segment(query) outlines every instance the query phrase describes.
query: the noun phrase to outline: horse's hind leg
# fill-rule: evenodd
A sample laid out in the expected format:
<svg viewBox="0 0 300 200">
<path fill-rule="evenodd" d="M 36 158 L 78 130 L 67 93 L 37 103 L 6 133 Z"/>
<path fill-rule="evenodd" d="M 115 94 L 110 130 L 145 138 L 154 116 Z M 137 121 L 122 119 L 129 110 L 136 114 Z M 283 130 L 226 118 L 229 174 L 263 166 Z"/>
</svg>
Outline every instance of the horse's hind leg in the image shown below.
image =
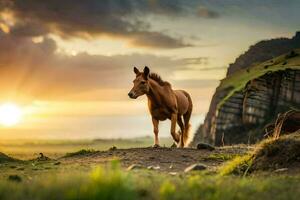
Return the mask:
<svg viewBox="0 0 300 200">
<path fill-rule="evenodd" d="M 183 139 L 185 129 L 184 126 L 182 119 L 182 117 L 183 116 L 179 115 L 177 117 L 177 122 L 179 126 L 181 131 L 180 136 L 180 147 L 183 148 L 184 146 L 184 137 Z"/>
<path fill-rule="evenodd" d="M 182 135 L 183 137 L 182 136 L 185 145 L 186 144 L 187 144 L 188 137 L 189 135 L 190 123 L 189 123 L 192 111 L 192 108 L 188 110 L 188 112 L 183 115 L 184 123 L 184 131 Z"/>
<path fill-rule="evenodd" d="M 174 114 L 176 113 L 172 114 L 171 119 L 171 134 L 175 142 L 178 143 L 180 139 L 179 140 L 179 136 L 176 132 L 177 115 L 177 114 L 178 113 Z"/>
</svg>

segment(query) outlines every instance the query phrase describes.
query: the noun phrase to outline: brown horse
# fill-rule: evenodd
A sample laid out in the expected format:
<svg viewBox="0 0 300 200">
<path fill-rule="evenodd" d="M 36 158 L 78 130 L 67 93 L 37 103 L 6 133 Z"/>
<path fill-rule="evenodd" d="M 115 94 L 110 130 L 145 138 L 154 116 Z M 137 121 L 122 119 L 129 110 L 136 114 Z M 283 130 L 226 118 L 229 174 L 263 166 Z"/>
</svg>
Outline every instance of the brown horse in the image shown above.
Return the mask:
<svg viewBox="0 0 300 200">
<path fill-rule="evenodd" d="M 151 114 L 154 131 L 155 138 L 154 142 L 154 147 L 159 147 L 158 130 L 159 121 L 163 121 L 167 119 L 171 119 L 171 134 L 174 140 L 180 147 L 184 147 L 187 143 L 188 138 L 188 134 L 190 126 L 189 122 L 191 115 L 193 107 L 191 98 L 189 94 L 185 91 L 181 90 L 173 90 L 170 83 L 162 80 L 159 75 L 154 73 L 150 73 L 150 69 L 146 66 L 142 73 L 134 66 L 134 70 L 136 77 L 133 82 L 135 84 L 128 94 L 130 98 L 135 99 L 140 96 L 146 94 L 148 99 L 148 104 L 149 110 Z M 179 126 L 181 131 L 180 134 L 176 133 L 176 121 Z"/>
</svg>

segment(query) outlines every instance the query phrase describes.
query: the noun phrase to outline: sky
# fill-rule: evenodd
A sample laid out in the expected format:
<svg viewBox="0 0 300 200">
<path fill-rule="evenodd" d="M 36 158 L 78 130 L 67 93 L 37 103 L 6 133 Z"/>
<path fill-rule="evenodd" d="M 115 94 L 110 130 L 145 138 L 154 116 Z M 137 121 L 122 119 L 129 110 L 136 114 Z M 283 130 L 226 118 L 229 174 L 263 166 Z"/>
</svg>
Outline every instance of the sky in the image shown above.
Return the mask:
<svg viewBox="0 0 300 200">
<path fill-rule="evenodd" d="M 23 112 L 22 120 L 13 127 L 0 126 L 0 138 L 102 138 L 133 137 L 152 135 L 151 120 L 147 111 L 146 96 L 135 100 L 128 99 L 127 93 L 131 88 L 134 77 L 133 66 L 142 69 L 145 65 L 171 83 L 174 89 L 185 89 L 190 93 L 194 102 L 193 131 L 201 123 L 208 109 L 211 98 L 220 79 L 224 78 L 229 64 L 252 45 L 261 40 L 280 37 L 292 37 L 299 28 L 300 8 L 300 1 L 296 0 L 197 0 L 63 0 L 0 0 L 0 104 L 12 102 L 20 106 Z M 163 125 L 163 136 L 169 136 L 167 125 Z"/>
</svg>

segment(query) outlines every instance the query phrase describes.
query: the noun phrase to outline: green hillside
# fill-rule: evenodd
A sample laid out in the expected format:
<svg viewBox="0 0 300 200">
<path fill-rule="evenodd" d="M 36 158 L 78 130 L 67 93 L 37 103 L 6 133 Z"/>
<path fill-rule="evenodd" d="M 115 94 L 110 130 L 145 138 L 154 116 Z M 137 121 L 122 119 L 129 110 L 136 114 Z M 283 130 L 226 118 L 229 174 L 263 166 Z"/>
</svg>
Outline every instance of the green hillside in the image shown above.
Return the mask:
<svg viewBox="0 0 300 200">
<path fill-rule="evenodd" d="M 219 102 L 217 108 L 220 108 L 228 98 L 232 96 L 235 92 L 243 89 L 247 83 L 251 80 L 259 77 L 269 72 L 274 72 L 279 70 L 292 69 L 300 69 L 300 49 L 296 49 L 288 53 L 262 63 L 252 65 L 245 69 L 242 69 L 236 72 L 222 80 L 221 81 L 220 86 L 216 89 L 219 91 L 223 90 L 227 90 L 228 94 Z"/>
</svg>

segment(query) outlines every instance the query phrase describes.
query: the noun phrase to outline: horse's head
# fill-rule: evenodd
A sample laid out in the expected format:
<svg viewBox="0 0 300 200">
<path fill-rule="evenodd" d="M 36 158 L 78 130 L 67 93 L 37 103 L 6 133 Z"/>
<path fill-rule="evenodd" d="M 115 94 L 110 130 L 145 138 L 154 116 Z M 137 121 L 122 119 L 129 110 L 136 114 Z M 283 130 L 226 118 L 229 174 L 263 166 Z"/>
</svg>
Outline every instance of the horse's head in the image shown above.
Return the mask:
<svg viewBox="0 0 300 200">
<path fill-rule="evenodd" d="M 150 72 L 149 68 L 146 65 L 143 71 L 144 72 L 140 72 L 135 66 L 134 69 L 134 73 L 136 74 L 136 78 L 133 81 L 134 85 L 133 87 L 128 94 L 129 97 L 133 99 L 135 99 L 149 92 L 149 82 L 148 80 Z"/>
</svg>

